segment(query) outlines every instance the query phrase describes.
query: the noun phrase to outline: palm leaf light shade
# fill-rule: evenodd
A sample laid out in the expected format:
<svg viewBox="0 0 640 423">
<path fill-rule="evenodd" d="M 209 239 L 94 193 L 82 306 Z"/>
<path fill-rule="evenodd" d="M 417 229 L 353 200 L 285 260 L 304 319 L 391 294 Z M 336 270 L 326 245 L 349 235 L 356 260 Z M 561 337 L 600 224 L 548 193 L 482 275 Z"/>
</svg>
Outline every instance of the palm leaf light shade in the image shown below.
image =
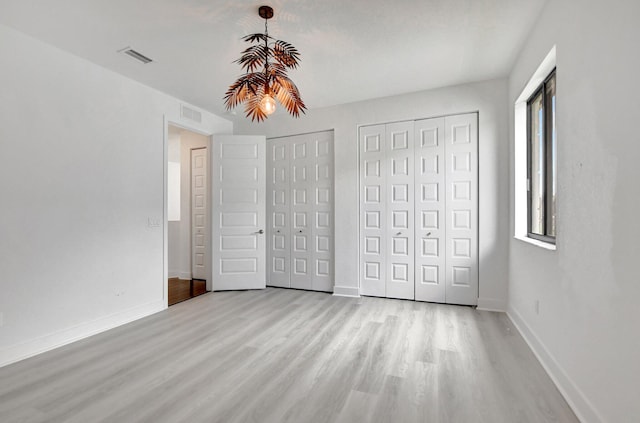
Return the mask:
<svg viewBox="0 0 640 423">
<path fill-rule="evenodd" d="M 284 41 L 275 39 L 268 34 L 267 20 L 273 17 L 273 9 L 268 6 L 260 6 L 259 15 L 265 19 L 265 32 L 246 35 L 242 40 L 251 44 L 235 62 L 241 65 L 245 73 L 236 80 L 228 89 L 224 98 L 227 111 L 244 102 L 246 116 L 254 120 L 262 121 L 276 110 L 276 99 L 295 117 L 299 117 L 300 112 L 305 113 L 306 107 L 295 84 L 287 75 L 287 70 L 297 68 L 300 62 L 300 54 L 294 46 Z"/>
</svg>

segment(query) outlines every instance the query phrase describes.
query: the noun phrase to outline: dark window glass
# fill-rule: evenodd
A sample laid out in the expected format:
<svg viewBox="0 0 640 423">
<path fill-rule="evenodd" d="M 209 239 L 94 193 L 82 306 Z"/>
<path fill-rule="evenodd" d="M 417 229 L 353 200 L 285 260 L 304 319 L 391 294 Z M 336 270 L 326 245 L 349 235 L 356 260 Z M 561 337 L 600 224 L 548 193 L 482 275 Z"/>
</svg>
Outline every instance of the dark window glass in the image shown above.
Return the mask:
<svg viewBox="0 0 640 423">
<path fill-rule="evenodd" d="M 539 239 L 549 242 L 555 242 L 556 230 L 556 193 L 557 189 L 556 176 L 557 159 L 556 140 L 556 121 L 555 117 L 556 105 L 556 80 L 554 71 L 536 91 L 527 103 L 528 107 L 528 235 L 533 238 Z"/>
</svg>

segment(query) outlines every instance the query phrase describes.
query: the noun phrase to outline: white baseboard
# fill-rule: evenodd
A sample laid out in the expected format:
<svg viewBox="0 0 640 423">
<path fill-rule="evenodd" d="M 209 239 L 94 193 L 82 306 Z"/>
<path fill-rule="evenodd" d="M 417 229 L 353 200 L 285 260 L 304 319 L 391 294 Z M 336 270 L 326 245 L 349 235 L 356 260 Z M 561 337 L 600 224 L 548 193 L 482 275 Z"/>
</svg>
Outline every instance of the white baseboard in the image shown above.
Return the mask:
<svg viewBox="0 0 640 423">
<path fill-rule="evenodd" d="M 351 297 L 358 298 L 360 297 L 359 290 L 357 287 L 349 287 L 337 286 L 338 285 L 334 286 L 333 295 L 336 296 Z"/>
<path fill-rule="evenodd" d="M 488 311 L 505 312 L 507 309 L 507 305 L 506 300 L 497 299 L 489 298 L 478 298 L 477 309 L 479 310 Z"/>
<path fill-rule="evenodd" d="M 507 315 L 529 346 L 543 367 L 580 421 L 583 423 L 602 423 L 605 421 L 588 399 L 566 373 L 557 361 L 540 340 L 525 322 L 521 315 L 512 308 L 508 307 Z"/>
<path fill-rule="evenodd" d="M 0 367 L 31 357 L 36 355 L 68 344 L 99 333 L 125 324 L 166 309 L 166 300 L 160 300 L 138 306 L 110 315 L 87 322 L 24 342 L 16 345 L 10 346 L 0 351 Z"/>
<path fill-rule="evenodd" d="M 179 271 L 175 270 L 168 270 L 168 278 L 179 278 Z"/>
</svg>

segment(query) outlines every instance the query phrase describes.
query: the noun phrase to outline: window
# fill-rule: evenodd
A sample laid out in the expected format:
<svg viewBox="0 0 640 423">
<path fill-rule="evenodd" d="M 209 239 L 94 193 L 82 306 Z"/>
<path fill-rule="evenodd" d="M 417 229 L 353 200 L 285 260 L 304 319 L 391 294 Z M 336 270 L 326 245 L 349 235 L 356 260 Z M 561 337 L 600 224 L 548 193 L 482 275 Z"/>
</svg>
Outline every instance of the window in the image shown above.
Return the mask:
<svg viewBox="0 0 640 423">
<path fill-rule="evenodd" d="M 532 238 L 551 243 L 555 243 L 556 229 L 556 170 L 557 165 L 556 142 L 556 121 L 555 117 L 556 105 L 556 82 L 555 69 L 551 73 L 527 101 L 527 170 L 528 218 L 527 235 Z"/>
</svg>

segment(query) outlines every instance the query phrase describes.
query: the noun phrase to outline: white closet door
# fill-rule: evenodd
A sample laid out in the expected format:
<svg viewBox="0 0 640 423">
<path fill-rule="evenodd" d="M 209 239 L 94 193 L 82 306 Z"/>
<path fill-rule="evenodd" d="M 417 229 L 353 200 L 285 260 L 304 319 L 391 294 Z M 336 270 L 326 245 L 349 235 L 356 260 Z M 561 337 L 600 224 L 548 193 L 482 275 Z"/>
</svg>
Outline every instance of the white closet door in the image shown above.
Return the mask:
<svg viewBox="0 0 640 423">
<path fill-rule="evenodd" d="M 206 280 L 208 272 L 207 266 L 208 262 L 207 257 L 209 240 L 208 191 L 208 176 L 207 172 L 208 156 L 208 151 L 206 147 L 191 150 L 191 246 L 192 244 L 191 257 L 192 279 Z"/>
<path fill-rule="evenodd" d="M 385 125 L 361 127 L 359 135 L 360 179 L 361 192 L 360 209 L 360 294 L 365 295 L 382 297 L 386 296 L 386 254 L 387 250 L 385 228 L 386 210 L 386 175 L 387 171 Z"/>
<path fill-rule="evenodd" d="M 294 137 L 291 143 L 291 191 L 292 207 L 291 207 L 293 222 L 291 242 L 291 287 L 301 289 L 311 289 L 313 273 L 312 248 L 312 239 L 313 199 L 315 192 L 313 184 L 315 169 L 315 163 L 313 151 L 313 143 L 306 137 Z"/>
<path fill-rule="evenodd" d="M 446 236 L 447 240 L 446 255 L 446 303 L 476 305 L 478 296 L 478 142 L 478 134 L 477 113 L 450 116 L 445 119 L 446 185 Z"/>
<path fill-rule="evenodd" d="M 415 300 L 445 303 L 445 282 L 446 278 L 445 269 L 446 252 L 445 207 L 445 118 L 440 118 L 415 121 L 415 128 L 415 236 Z"/>
<path fill-rule="evenodd" d="M 261 136 L 214 136 L 212 144 L 213 150 L 212 182 L 215 189 L 213 215 L 213 290 L 239 290 L 264 288 L 266 276 L 265 271 L 266 258 L 264 229 L 265 225 L 265 138 Z"/>
<path fill-rule="evenodd" d="M 285 139 L 277 139 L 268 142 L 267 153 L 268 168 L 267 185 L 267 286 L 290 287 L 290 264 L 291 260 L 290 249 L 291 238 L 290 193 L 290 155 L 289 142 Z"/>
<path fill-rule="evenodd" d="M 333 175 L 334 171 L 333 164 L 333 131 L 311 134 L 311 141 L 315 159 L 313 174 L 314 178 L 314 202 L 311 237 L 312 243 L 313 274 L 311 290 L 333 292 L 334 280 L 333 233 Z"/>
<path fill-rule="evenodd" d="M 388 165 L 387 170 L 387 222 L 386 226 L 387 244 L 386 267 L 386 296 L 391 298 L 414 299 L 414 144 L 414 122 L 401 122 L 386 125 L 386 141 Z"/>
<path fill-rule="evenodd" d="M 268 271 L 269 285 L 302 289 L 331 292 L 334 286 L 333 225 L 333 131 L 327 131 L 280 138 L 270 139 L 268 143 L 268 172 L 270 176 L 267 186 L 268 196 L 268 220 L 269 258 L 270 267 Z"/>
</svg>

